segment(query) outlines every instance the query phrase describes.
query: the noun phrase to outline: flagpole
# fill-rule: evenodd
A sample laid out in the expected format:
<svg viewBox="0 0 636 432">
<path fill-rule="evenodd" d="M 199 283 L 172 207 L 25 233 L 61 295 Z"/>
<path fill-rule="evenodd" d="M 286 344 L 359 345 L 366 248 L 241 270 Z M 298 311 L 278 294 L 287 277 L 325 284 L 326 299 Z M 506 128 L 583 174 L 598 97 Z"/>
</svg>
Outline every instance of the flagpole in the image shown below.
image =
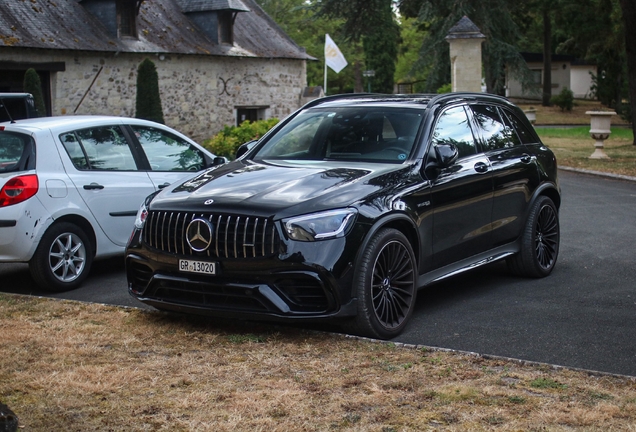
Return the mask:
<svg viewBox="0 0 636 432">
<path fill-rule="evenodd" d="M 324 86 L 323 91 L 324 89 L 324 95 L 327 96 L 327 62 L 325 57 L 324 75 Z"/>
</svg>

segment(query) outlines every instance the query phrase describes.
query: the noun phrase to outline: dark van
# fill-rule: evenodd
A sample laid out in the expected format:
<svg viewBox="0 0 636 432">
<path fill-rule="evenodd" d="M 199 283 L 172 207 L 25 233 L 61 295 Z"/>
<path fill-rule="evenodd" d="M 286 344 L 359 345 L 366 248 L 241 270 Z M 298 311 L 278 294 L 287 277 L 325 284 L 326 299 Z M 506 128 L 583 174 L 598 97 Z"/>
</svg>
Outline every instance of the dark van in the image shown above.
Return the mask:
<svg viewBox="0 0 636 432">
<path fill-rule="evenodd" d="M 0 122 L 36 117 L 38 116 L 33 96 L 29 93 L 0 93 Z"/>
</svg>

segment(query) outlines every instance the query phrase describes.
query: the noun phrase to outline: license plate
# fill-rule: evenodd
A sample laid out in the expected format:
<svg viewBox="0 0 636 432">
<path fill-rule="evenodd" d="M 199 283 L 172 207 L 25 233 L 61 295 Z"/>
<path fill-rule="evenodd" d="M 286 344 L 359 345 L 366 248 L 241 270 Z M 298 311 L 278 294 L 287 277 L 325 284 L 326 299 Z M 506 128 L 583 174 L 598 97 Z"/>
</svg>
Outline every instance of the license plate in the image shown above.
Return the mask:
<svg viewBox="0 0 636 432">
<path fill-rule="evenodd" d="M 208 274 L 212 275 L 216 274 L 216 263 L 212 262 L 195 261 L 191 260 L 185 260 L 181 259 L 179 262 L 179 270 L 183 272 L 197 273 Z"/>
</svg>

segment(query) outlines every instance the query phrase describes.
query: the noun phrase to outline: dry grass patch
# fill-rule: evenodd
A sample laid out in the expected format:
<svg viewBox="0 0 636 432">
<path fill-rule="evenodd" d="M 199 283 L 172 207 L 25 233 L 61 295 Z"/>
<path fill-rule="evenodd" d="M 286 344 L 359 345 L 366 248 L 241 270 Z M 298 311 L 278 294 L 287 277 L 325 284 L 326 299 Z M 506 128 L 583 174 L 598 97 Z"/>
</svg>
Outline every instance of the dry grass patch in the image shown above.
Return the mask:
<svg viewBox="0 0 636 432">
<path fill-rule="evenodd" d="M 531 108 L 536 109 L 536 124 L 541 125 L 590 125 L 590 116 L 586 114 L 587 111 L 602 110 L 609 110 L 598 101 L 576 99 L 574 103 L 572 111 L 562 111 L 558 106 L 543 107 L 540 101 L 526 102 L 528 101 L 520 101 L 516 104 L 523 110 L 526 111 Z M 628 123 L 617 115 L 612 117 L 612 125 L 627 125 Z"/>
<path fill-rule="evenodd" d="M 624 377 L 593 375 L 583 372 L 425 349 L 412 349 L 298 329 L 247 323 L 231 325 L 209 320 L 98 305 L 1 294 L 0 299 L 0 331 L 2 343 L 0 397 L 19 417 L 22 431 L 78 430 L 267 431 L 316 431 L 525 430 L 636 431 L 636 380 Z"/>
</svg>

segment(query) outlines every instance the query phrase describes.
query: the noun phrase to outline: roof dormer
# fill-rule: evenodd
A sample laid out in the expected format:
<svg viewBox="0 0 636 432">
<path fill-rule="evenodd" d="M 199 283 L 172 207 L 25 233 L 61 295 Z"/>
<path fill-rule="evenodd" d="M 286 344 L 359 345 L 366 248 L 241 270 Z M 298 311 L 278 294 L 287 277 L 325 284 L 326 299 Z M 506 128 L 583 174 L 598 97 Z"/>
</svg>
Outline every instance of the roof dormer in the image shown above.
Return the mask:
<svg viewBox="0 0 636 432">
<path fill-rule="evenodd" d="M 143 0 L 80 0 L 80 3 L 106 27 L 107 31 L 114 37 L 120 38 L 137 38 L 137 18 L 141 4 Z"/>
<path fill-rule="evenodd" d="M 182 11 L 197 27 L 203 31 L 210 40 L 218 44 L 233 44 L 234 40 L 233 35 L 233 28 L 236 17 L 239 12 L 249 12 L 250 10 L 239 0 L 176 0 Z"/>
</svg>

